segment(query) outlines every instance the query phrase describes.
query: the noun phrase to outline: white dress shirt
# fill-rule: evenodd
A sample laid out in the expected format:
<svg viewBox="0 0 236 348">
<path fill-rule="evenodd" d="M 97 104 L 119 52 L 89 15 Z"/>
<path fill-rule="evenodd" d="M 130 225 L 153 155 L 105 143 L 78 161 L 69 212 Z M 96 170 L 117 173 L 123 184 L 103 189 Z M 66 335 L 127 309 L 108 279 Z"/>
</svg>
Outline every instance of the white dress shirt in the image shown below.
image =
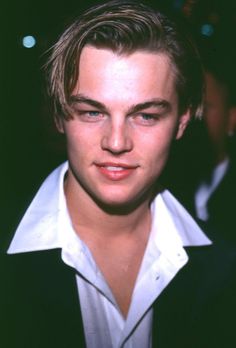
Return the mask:
<svg viewBox="0 0 236 348">
<path fill-rule="evenodd" d="M 64 177 L 68 167 L 67 161 L 59 167 L 45 180 L 23 218 L 8 249 L 9 254 L 60 248 L 62 260 L 76 270 L 76 277 L 80 304 L 87 346 L 89 348 L 96 348 L 100 347 L 107 348 L 146 348 L 151 347 L 152 337 L 152 304 L 177 273 L 188 262 L 188 257 L 183 247 L 188 246 L 208 245 L 212 243 L 205 235 L 187 212 L 167 190 L 158 194 L 151 206 L 152 218 L 152 225 L 149 240 L 135 286 L 128 315 L 125 320 L 122 316 L 113 295 L 100 271 L 97 266 L 89 249 L 74 231 L 67 209 L 63 186 Z"/>
<path fill-rule="evenodd" d="M 208 183 L 204 181 L 199 185 L 196 191 L 194 199 L 195 200 L 195 204 L 196 216 L 200 219 L 204 221 L 206 221 L 209 219 L 209 215 L 207 205 L 210 198 L 223 179 L 228 169 L 229 165 L 229 158 L 226 158 L 225 160 L 220 163 L 213 169 L 210 183 Z"/>
</svg>

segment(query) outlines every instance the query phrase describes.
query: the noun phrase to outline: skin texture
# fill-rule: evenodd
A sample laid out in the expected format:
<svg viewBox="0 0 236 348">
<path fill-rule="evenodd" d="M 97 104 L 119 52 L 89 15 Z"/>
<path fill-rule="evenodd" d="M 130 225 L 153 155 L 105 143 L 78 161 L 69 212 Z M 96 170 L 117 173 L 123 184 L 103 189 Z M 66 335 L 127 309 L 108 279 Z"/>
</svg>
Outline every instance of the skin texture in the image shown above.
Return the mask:
<svg viewBox="0 0 236 348">
<path fill-rule="evenodd" d="M 65 133 L 67 140 L 68 156 L 70 165 L 66 186 L 72 199 L 78 199 L 88 206 L 101 203 L 105 206 L 113 206 L 132 205 L 147 193 L 155 180 L 159 177 L 166 162 L 172 140 L 181 137 L 189 118 L 188 113 L 179 117 L 177 95 L 175 89 L 175 78 L 168 57 L 162 54 L 139 51 L 127 56 L 120 56 L 107 49 L 98 49 L 88 46 L 83 49 L 80 61 L 78 82 L 72 94 L 74 108 L 73 119 L 68 121 L 62 121 L 58 126 L 60 131 Z"/>
</svg>

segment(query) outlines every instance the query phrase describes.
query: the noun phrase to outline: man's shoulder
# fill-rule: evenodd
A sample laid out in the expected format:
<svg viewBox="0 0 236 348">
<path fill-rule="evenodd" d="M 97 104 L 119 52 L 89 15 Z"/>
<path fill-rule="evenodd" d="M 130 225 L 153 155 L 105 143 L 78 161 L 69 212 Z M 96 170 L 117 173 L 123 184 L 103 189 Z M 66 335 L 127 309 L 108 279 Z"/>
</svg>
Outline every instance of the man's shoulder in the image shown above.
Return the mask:
<svg viewBox="0 0 236 348">
<path fill-rule="evenodd" d="M 14 254 L 9 255 L 4 253 L 0 254 L 0 273 L 1 277 L 0 298 L 0 326 L 5 332 L 1 332 L 0 345 L 11 348 L 16 347 L 24 348 L 39 347 L 49 347 L 55 345 L 59 347 L 74 346 L 78 337 L 76 333 L 78 328 L 81 341 L 83 336 L 80 315 L 80 310 L 74 270 L 62 262 L 60 249 Z M 38 340 L 37 345 L 34 340 Z"/>
<path fill-rule="evenodd" d="M 209 283 L 214 280 L 218 282 L 218 284 L 222 283 L 222 286 L 229 284 L 229 282 L 225 283 L 223 282 L 227 280 L 231 280 L 230 279 L 236 283 L 236 246 L 231 244 L 224 240 L 219 237 L 213 241 L 212 245 L 209 246 L 186 248 L 187 252 L 189 256 L 189 264 L 195 271 L 200 273 L 205 281 Z"/>
<path fill-rule="evenodd" d="M 165 342 L 167 347 L 177 346 L 203 348 L 234 347 L 236 343 L 234 324 L 231 319 L 235 315 L 236 307 L 236 249 L 224 242 L 217 242 L 209 246 L 197 247 L 190 247 L 186 248 L 189 257 L 189 261 L 180 271 L 157 300 L 155 304 L 154 322 L 163 329 L 159 332 L 159 337 L 153 338 L 159 342 Z M 168 335 L 169 331 L 173 334 Z"/>
</svg>

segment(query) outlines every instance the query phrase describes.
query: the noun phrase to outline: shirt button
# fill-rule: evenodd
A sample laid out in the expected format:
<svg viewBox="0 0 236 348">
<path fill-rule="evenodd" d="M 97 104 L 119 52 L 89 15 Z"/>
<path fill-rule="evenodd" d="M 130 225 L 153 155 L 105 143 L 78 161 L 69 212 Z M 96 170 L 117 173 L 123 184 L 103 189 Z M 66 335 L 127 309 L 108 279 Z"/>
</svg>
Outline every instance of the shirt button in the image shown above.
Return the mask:
<svg viewBox="0 0 236 348">
<path fill-rule="evenodd" d="M 177 257 L 180 261 L 184 261 L 186 257 L 185 256 L 184 254 L 180 253 L 179 254 L 178 252 Z"/>
</svg>

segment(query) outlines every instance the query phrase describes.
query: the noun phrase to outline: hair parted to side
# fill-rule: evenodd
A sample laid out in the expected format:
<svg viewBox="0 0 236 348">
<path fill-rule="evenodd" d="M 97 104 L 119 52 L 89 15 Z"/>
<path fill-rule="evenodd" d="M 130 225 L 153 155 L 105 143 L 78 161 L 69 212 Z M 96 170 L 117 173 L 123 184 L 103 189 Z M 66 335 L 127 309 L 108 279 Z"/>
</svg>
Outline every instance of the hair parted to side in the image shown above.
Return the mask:
<svg viewBox="0 0 236 348">
<path fill-rule="evenodd" d="M 161 13 L 143 4 L 136 1 L 132 1 L 112 0 L 103 4 L 95 6 L 88 10 L 72 23 L 64 32 L 51 50 L 51 54 L 46 66 L 48 82 L 48 92 L 52 104 L 54 116 L 57 118 L 71 119 L 70 97 L 73 90 L 78 79 L 79 61 L 82 49 L 86 45 L 91 45 L 97 48 L 105 48 L 110 49 L 119 54 L 130 54 L 137 50 L 142 50 L 150 52 L 155 52 L 167 54 L 171 61 L 176 77 L 176 88 L 179 101 L 179 115 L 189 108 L 193 116 L 200 117 L 202 112 L 203 98 L 203 75 L 202 68 L 198 52 L 190 37 L 189 37 L 174 23 Z"/>
</svg>

